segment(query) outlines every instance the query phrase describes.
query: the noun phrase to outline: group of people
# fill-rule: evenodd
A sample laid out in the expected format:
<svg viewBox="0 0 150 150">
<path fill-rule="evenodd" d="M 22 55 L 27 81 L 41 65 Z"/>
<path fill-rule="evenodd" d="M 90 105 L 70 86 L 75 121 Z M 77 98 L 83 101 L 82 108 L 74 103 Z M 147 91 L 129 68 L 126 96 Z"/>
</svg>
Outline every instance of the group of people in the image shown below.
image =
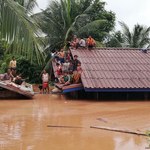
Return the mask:
<svg viewBox="0 0 150 150">
<path fill-rule="evenodd" d="M 96 46 L 96 43 L 94 39 L 90 36 L 85 40 L 82 38 L 77 38 L 76 34 L 75 36 L 74 34 L 72 41 L 68 42 L 69 49 L 70 50 L 66 51 L 63 49 L 60 50 L 53 53 L 52 54 L 53 61 L 55 64 L 55 73 L 54 71 L 55 77 L 55 83 L 58 83 L 63 86 L 58 86 L 61 87 L 66 86 L 72 84 L 77 84 L 81 82 L 81 78 L 82 70 L 81 63 L 79 60 L 77 55 L 72 56 L 71 53 L 70 48 L 77 49 L 84 48 L 88 48 L 89 50 L 94 49 L 92 48 Z M 42 86 L 39 86 L 40 90 L 43 90 L 43 93 L 49 93 L 49 84 L 48 86 L 49 78 L 49 74 L 48 74 L 45 69 L 42 74 Z"/>
<path fill-rule="evenodd" d="M 74 34 L 73 39 L 70 43 L 69 41 L 69 46 L 71 46 L 71 47 L 76 49 L 81 48 L 88 48 L 88 50 L 90 50 L 97 45 L 96 44 L 96 43 L 94 39 L 90 36 L 85 40 L 84 38 L 77 38 L 76 34 L 75 36 Z"/>
<path fill-rule="evenodd" d="M 55 73 L 54 71 L 55 77 L 55 83 L 58 83 L 63 86 L 58 86 L 60 87 L 65 86 L 72 84 L 76 84 L 81 82 L 81 74 L 82 72 L 81 63 L 78 59 L 78 56 L 76 55 L 73 56 L 73 58 L 69 49 L 67 52 L 62 49 L 60 51 L 55 53 L 53 56 L 53 62 L 55 65 Z M 39 86 L 40 90 L 43 90 L 43 93 L 49 93 L 49 84 L 48 86 L 49 78 L 49 74 L 48 74 L 45 69 L 42 74 L 42 86 Z"/>
<path fill-rule="evenodd" d="M 57 56 L 56 56 L 54 61 L 56 62 L 56 66 L 55 77 L 56 77 L 55 81 L 59 83 L 65 85 L 63 86 L 68 85 L 73 83 L 76 84 L 81 82 L 81 74 L 82 72 L 81 63 L 78 59 L 78 56 L 76 55 L 74 55 L 73 59 L 70 52 L 66 52 L 66 56 L 69 54 L 70 54 L 69 59 L 64 55 L 63 61 L 62 63 L 62 58 L 60 58 Z"/>
<path fill-rule="evenodd" d="M 22 84 L 24 80 L 22 79 L 21 74 L 18 74 L 17 76 L 16 72 L 17 62 L 14 56 L 13 55 L 11 62 L 10 60 L 9 66 L 6 73 L 0 75 L 0 80 L 3 81 L 9 81 L 18 85 L 21 85 Z"/>
</svg>

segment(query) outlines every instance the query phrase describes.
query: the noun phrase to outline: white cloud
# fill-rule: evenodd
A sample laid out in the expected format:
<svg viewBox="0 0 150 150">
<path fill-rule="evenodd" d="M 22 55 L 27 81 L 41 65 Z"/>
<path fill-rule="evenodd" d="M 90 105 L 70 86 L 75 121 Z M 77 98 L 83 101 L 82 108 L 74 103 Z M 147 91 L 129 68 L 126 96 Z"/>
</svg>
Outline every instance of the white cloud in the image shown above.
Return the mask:
<svg viewBox="0 0 150 150">
<path fill-rule="evenodd" d="M 150 1 L 148 0 L 116 0 L 105 0 L 103 1 L 107 2 L 106 8 L 109 10 L 111 10 L 116 13 L 116 21 L 124 21 L 131 29 L 135 24 L 139 23 L 141 25 L 145 25 L 150 26 L 150 22 L 149 17 L 150 11 L 149 7 L 150 5 Z M 119 28 L 119 26 L 117 23 L 117 28 Z"/>
<path fill-rule="evenodd" d="M 34 11 L 35 13 L 40 12 L 40 9 L 46 9 L 46 8 L 48 5 L 50 1 L 51 0 L 36 0 L 38 5 L 39 6 L 35 8 Z"/>
<path fill-rule="evenodd" d="M 135 24 L 139 23 L 141 25 L 145 25 L 150 26 L 150 21 L 149 17 L 150 11 L 150 0 L 102 0 L 105 1 L 107 3 L 106 8 L 108 10 L 109 10 L 113 11 L 116 15 L 116 26 L 117 24 L 116 28 L 119 29 L 120 29 L 120 26 L 118 25 L 118 21 L 124 21 L 131 29 Z M 37 2 L 39 6 L 39 8 L 44 9 L 45 9 L 47 5 L 48 5 L 51 0 L 37 0 Z M 40 9 L 36 8 L 34 12 L 39 12 Z"/>
</svg>

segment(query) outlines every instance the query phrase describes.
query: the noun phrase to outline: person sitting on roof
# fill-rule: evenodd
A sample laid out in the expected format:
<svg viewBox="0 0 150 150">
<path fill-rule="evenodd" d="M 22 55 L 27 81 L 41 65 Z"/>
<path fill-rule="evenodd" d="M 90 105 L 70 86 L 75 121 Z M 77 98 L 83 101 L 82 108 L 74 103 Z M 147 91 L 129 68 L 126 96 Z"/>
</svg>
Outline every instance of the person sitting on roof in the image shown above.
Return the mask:
<svg viewBox="0 0 150 150">
<path fill-rule="evenodd" d="M 72 47 L 76 49 L 79 47 L 79 40 L 76 35 L 74 35 L 73 40 L 70 44 L 71 46 Z"/>
<path fill-rule="evenodd" d="M 90 51 L 94 46 L 95 48 L 96 44 L 96 43 L 94 39 L 90 36 L 89 36 L 87 40 L 87 46 Z"/>
<path fill-rule="evenodd" d="M 81 82 L 81 75 L 82 71 L 83 71 L 81 67 L 81 63 L 78 63 L 77 70 L 76 69 L 73 73 L 73 83 L 76 84 Z"/>
<path fill-rule="evenodd" d="M 60 83 L 64 85 L 62 86 L 69 85 L 71 84 L 71 77 L 68 71 L 64 71 L 64 73 L 62 77 L 60 79 Z"/>
<path fill-rule="evenodd" d="M 79 47 L 81 48 L 85 48 L 86 46 L 86 41 L 82 38 L 80 38 L 79 41 Z"/>
<path fill-rule="evenodd" d="M 71 61 L 72 58 L 70 48 L 65 54 L 65 59 L 69 61 Z"/>
<path fill-rule="evenodd" d="M 59 60 L 61 64 L 64 63 L 65 58 L 64 60 L 65 54 L 65 53 L 63 49 L 61 49 L 59 53 L 58 51 L 58 58 L 59 56 L 58 62 Z"/>
<path fill-rule="evenodd" d="M 61 64 L 57 63 L 56 64 L 56 77 L 60 77 L 58 76 L 62 75 L 62 68 Z"/>
<path fill-rule="evenodd" d="M 3 75 L 1 80 L 3 81 L 7 80 L 12 81 L 14 77 L 12 74 L 12 73 L 11 69 L 7 69 L 7 72 L 3 74 L 5 75 Z"/>
<path fill-rule="evenodd" d="M 15 78 L 14 76 L 13 82 L 18 85 L 21 85 L 22 84 L 24 80 L 22 79 L 22 75 L 21 74 L 17 75 Z"/>
<path fill-rule="evenodd" d="M 64 63 L 64 61 L 65 53 L 63 49 L 59 50 L 61 51 L 55 53 L 55 57 L 54 55 L 55 61 L 56 63 L 60 63 L 60 64 Z"/>
<path fill-rule="evenodd" d="M 62 71 L 66 71 L 64 70 L 68 71 L 70 63 L 68 60 L 67 58 L 63 64 L 62 69 Z"/>
<path fill-rule="evenodd" d="M 55 78 L 55 82 L 56 82 L 60 81 L 58 80 L 62 74 L 62 65 L 58 63 L 56 63 L 56 72 L 55 70 L 56 73 Z"/>
<path fill-rule="evenodd" d="M 73 67 L 73 63 L 74 62 L 70 61 L 68 70 L 71 74 L 72 71 L 73 74 L 74 65 Z"/>
<path fill-rule="evenodd" d="M 74 55 L 74 59 L 72 60 L 73 66 L 73 71 L 77 70 L 78 63 L 80 63 L 80 64 L 82 63 L 78 60 L 78 56 L 76 55 Z"/>
</svg>

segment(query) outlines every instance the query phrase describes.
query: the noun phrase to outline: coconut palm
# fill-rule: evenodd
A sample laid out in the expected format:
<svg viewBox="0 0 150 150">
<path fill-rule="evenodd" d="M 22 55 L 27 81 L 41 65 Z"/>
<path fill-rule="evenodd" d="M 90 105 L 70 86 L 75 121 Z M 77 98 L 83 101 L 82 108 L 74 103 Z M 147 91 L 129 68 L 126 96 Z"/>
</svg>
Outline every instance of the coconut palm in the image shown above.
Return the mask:
<svg viewBox="0 0 150 150">
<path fill-rule="evenodd" d="M 105 3 L 100 1 L 101 0 L 64 0 L 56 1 L 52 0 L 47 9 L 41 14 L 38 15 L 42 18 L 41 26 L 43 31 L 47 36 L 46 38 L 48 41 L 50 49 L 53 49 L 61 47 L 69 40 L 71 40 L 72 35 L 75 34 L 79 36 L 88 37 L 86 36 L 91 35 L 97 40 L 102 41 L 107 33 L 114 27 L 114 23 L 115 17 L 113 13 L 112 12 L 108 12 L 104 9 Z"/>
<path fill-rule="evenodd" d="M 40 44 L 41 41 L 37 38 L 39 35 L 39 28 L 36 22 L 33 18 L 29 17 L 32 15 L 31 11 L 36 1 L 32 0 L 1 0 L 0 3 L 0 39 L 4 40 L 11 46 L 7 49 L 6 53 L 12 53 L 25 56 L 28 59 L 32 62 L 36 61 L 40 64 L 42 64 L 44 56 Z"/>
<path fill-rule="evenodd" d="M 22 6 L 25 8 L 27 13 L 29 12 L 27 11 L 31 12 L 36 5 L 37 7 L 37 3 L 36 0 L 14 0 L 16 1 Z"/>
<path fill-rule="evenodd" d="M 149 35 L 150 31 L 150 27 L 146 27 L 142 25 L 136 24 L 138 25 L 135 25 L 132 32 L 130 30 L 128 26 L 123 22 L 119 22 L 122 28 L 123 42 L 124 40 L 123 45 L 124 47 L 128 47 L 141 48 L 145 48 L 149 46 L 150 40 Z"/>
<path fill-rule="evenodd" d="M 123 47 L 123 43 L 124 41 L 122 33 L 119 31 L 114 31 L 109 34 L 107 36 L 104 43 L 106 47 Z"/>
</svg>

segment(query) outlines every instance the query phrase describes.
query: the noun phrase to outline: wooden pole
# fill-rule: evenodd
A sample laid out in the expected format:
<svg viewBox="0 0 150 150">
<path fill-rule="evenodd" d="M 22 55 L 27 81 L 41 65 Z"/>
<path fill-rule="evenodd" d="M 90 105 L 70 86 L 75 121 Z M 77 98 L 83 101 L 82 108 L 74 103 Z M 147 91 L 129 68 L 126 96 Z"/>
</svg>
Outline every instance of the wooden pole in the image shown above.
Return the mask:
<svg viewBox="0 0 150 150">
<path fill-rule="evenodd" d="M 148 136 L 146 134 L 139 132 L 129 130 L 125 129 L 120 129 L 107 127 L 101 126 L 90 126 L 90 128 L 93 128 L 98 129 L 111 131 L 118 132 L 126 133 L 130 134 L 134 134 L 144 136 Z"/>
<path fill-rule="evenodd" d="M 82 128 L 84 127 L 76 126 L 70 126 L 58 125 L 47 125 L 47 127 L 56 128 Z"/>
</svg>

